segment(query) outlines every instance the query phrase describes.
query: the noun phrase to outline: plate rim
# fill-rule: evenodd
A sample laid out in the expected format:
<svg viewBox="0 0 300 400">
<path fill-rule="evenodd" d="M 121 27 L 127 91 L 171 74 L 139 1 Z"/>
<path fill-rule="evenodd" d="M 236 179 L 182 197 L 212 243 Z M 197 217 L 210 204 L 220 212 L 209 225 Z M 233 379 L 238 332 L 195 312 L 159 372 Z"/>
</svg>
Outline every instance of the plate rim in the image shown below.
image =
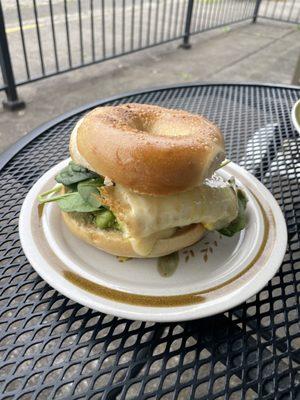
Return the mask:
<svg viewBox="0 0 300 400">
<path fill-rule="evenodd" d="M 171 322 L 189 320 L 202 318 L 224 312 L 242 303 L 260 291 L 275 274 L 280 266 L 286 250 L 287 240 L 287 230 L 285 221 L 281 210 L 276 200 L 268 189 L 250 173 L 231 161 L 231 169 L 235 170 L 258 186 L 260 192 L 263 192 L 276 220 L 276 231 L 281 233 L 274 238 L 277 245 L 273 246 L 272 253 L 266 261 L 263 269 L 258 270 L 254 277 L 249 280 L 244 282 L 241 286 L 232 290 L 216 299 L 213 299 L 213 304 L 208 304 L 211 300 L 201 303 L 193 304 L 186 306 L 162 307 L 146 306 L 125 304 L 114 300 L 108 300 L 90 293 L 72 283 L 56 271 L 56 274 L 60 275 L 60 280 L 56 280 L 52 275 L 47 273 L 33 254 L 29 250 L 27 245 L 26 230 L 28 226 L 28 212 L 27 208 L 36 187 L 41 181 L 50 175 L 51 169 L 44 174 L 33 186 L 29 191 L 22 205 L 19 220 L 19 231 L 21 244 L 25 255 L 36 272 L 48 283 L 55 289 L 69 298 L 74 301 L 98 311 L 126 318 L 145 321 L 164 322 Z M 250 285 L 255 277 L 256 284 L 252 287 Z M 125 305 L 127 309 L 124 310 L 117 305 Z M 155 310 L 150 313 L 149 310 Z"/>
</svg>

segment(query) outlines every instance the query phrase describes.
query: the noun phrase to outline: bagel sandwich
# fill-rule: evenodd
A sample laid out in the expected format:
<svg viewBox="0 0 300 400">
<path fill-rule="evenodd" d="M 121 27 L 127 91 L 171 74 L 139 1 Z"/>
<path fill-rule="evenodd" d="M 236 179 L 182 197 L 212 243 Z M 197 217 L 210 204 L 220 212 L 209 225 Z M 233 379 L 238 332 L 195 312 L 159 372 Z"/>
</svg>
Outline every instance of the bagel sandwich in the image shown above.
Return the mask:
<svg viewBox="0 0 300 400">
<path fill-rule="evenodd" d="M 39 196 L 40 203 L 55 201 L 61 209 L 64 222 L 72 233 L 84 241 L 108 253 L 119 256 L 141 258 L 163 256 L 184 248 L 193 244 L 202 238 L 206 230 L 215 230 L 227 236 L 231 236 L 245 227 L 245 211 L 247 200 L 242 190 L 236 187 L 234 180 L 225 181 L 214 172 L 225 164 L 225 150 L 223 137 L 218 127 L 204 117 L 179 110 L 168 109 L 146 104 L 123 104 L 125 105 L 99 107 L 86 114 L 74 127 L 70 140 L 70 149 L 71 161 L 56 177 L 57 185 L 51 190 Z"/>
</svg>

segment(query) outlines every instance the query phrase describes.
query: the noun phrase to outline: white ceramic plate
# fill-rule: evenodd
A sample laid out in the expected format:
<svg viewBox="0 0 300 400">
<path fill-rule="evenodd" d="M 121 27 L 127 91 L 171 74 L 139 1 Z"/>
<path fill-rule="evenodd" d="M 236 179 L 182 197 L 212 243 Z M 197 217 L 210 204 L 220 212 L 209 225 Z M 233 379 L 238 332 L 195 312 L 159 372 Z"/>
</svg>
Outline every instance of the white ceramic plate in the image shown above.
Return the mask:
<svg viewBox="0 0 300 400">
<path fill-rule="evenodd" d="M 300 134 L 300 98 L 294 105 L 292 111 L 292 120 L 295 128 Z"/>
<path fill-rule="evenodd" d="M 243 302 L 256 293 L 273 277 L 281 263 L 286 249 L 287 237 L 286 225 L 279 206 L 269 191 L 254 177 L 236 164 L 231 163 L 218 172 L 224 179 L 234 175 L 237 182 L 247 193 L 249 200 L 247 207 L 247 229 L 232 238 L 228 238 L 217 233 L 209 233 L 198 243 L 179 252 L 179 264 L 174 274 L 169 277 L 160 276 L 157 266 L 157 259 L 133 259 L 124 261 L 103 252 L 83 242 L 71 234 L 62 221 L 58 207 L 54 202 L 45 205 L 41 219 L 38 212 L 37 196 L 54 185 L 54 177 L 69 161 L 65 160 L 47 172 L 32 188 L 26 197 L 21 210 L 19 225 L 21 244 L 28 259 L 39 275 L 53 287 L 71 299 L 93 309 L 118 316 L 133 319 L 164 322 L 196 319 L 223 312 Z"/>
</svg>

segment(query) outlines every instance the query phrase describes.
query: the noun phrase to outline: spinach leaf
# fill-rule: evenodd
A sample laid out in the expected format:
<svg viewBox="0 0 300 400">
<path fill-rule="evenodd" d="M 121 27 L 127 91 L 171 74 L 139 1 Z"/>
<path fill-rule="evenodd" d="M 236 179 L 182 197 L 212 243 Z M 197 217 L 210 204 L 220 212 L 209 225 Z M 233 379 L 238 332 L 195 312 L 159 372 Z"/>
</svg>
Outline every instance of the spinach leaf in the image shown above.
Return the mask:
<svg viewBox="0 0 300 400">
<path fill-rule="evenodd" d="M 101 177 L 97 174 L 81 166 L 76 164 L 72 161 L 68 164 L 68 166 L 63 169 L 55 178 L 56 182 L 61 183 L 66 186 L 69 186 L 75 183 L 76 183 L 92 178 L 97 178 L 101 179 Z"/>
<path fill-rule="evenodd" d="M 68 212 L 93 212 L 99 210 L 99 204 L 94 206 L 84 200 L 78 192 L 70 192 L 60 195 L 50 195 L 56 193 L 61 190 L 62 185 L 57 185 L 52 189 L 46 192 L 39 195 L 37 200 L 42 204 L 52 202 L 56 202 L 63 211 Z"/>
<path fill-rule="evenodd" d="M 38 201 L 42 204 L 53 200 L 49 200 L 53 198 L 54 197 L 49 197 L 50 194 L 53 194 L 61 191 L 62 187 L 62 185 L 60 184 L 58 184 L 51 189 L 45 192 L 38 195 Z M 53 196 L 55 197 L 57 197 L 58 196 Z"/>
<path fill-rule="evenodd" d="M 222 234 L 223 235 L 230 237 L 234 235 L 236 233 L 244 229 L 246 225 L 246 215 L 245 211 L 246 209 L 246 205 L 248 200 L 245 194 L 241 189 L 237 189 L 238 209 L 238 214 L 237 218 L 233 221 L 226 227 L 219 230 L 218 232 Z"/>
<path fill-rule="evenodd" d="M 101 202 L 99 190 L 98 188 L 102 186 L 103 186 L 103 180 L 99 178 L 95 178 L 97 179 L 89 179 L 78 183 L 77 188 L 78 191 L 82 198 L 88 203 L 92 206 L 100 208 L 99 207 L 101 206 Z"/>
<path fill-rule="evenodd" d="M 67 194 L 69 195 L 67 196 L 61 196 L 61 198 L 56 200 L 61 210 L 65 212 L 93 212 L 99 210 L 99 206 L 95 207 L 83 200 L 83 199 L 78 192 L 72 192 Z"/>
</svg>

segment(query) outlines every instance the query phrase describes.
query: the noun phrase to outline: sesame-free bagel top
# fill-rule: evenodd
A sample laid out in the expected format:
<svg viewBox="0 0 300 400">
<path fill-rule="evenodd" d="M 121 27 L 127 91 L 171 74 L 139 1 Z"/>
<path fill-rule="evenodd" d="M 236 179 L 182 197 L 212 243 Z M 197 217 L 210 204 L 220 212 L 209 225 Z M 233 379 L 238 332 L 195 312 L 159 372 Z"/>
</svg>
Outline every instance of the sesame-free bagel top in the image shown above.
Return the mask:
<svg viewBox="0 0 300 400">
<path fill-rule="evenodd" d="M 77 150 L 81 157 L 98 173 L 109 178 L 113 181 L 141 194 L 160 195 L 167 195 L 187 190 L 199 184 L 206 178 L 211 175 L 225 157 L 223 137 L 219 129 L 204 117 L 179 110 L 162 108 L 157 106 L 142 104 L 123 104 L 125 105 L 100 107 L 88 113 L 77 127 Z"/>
</svg>

